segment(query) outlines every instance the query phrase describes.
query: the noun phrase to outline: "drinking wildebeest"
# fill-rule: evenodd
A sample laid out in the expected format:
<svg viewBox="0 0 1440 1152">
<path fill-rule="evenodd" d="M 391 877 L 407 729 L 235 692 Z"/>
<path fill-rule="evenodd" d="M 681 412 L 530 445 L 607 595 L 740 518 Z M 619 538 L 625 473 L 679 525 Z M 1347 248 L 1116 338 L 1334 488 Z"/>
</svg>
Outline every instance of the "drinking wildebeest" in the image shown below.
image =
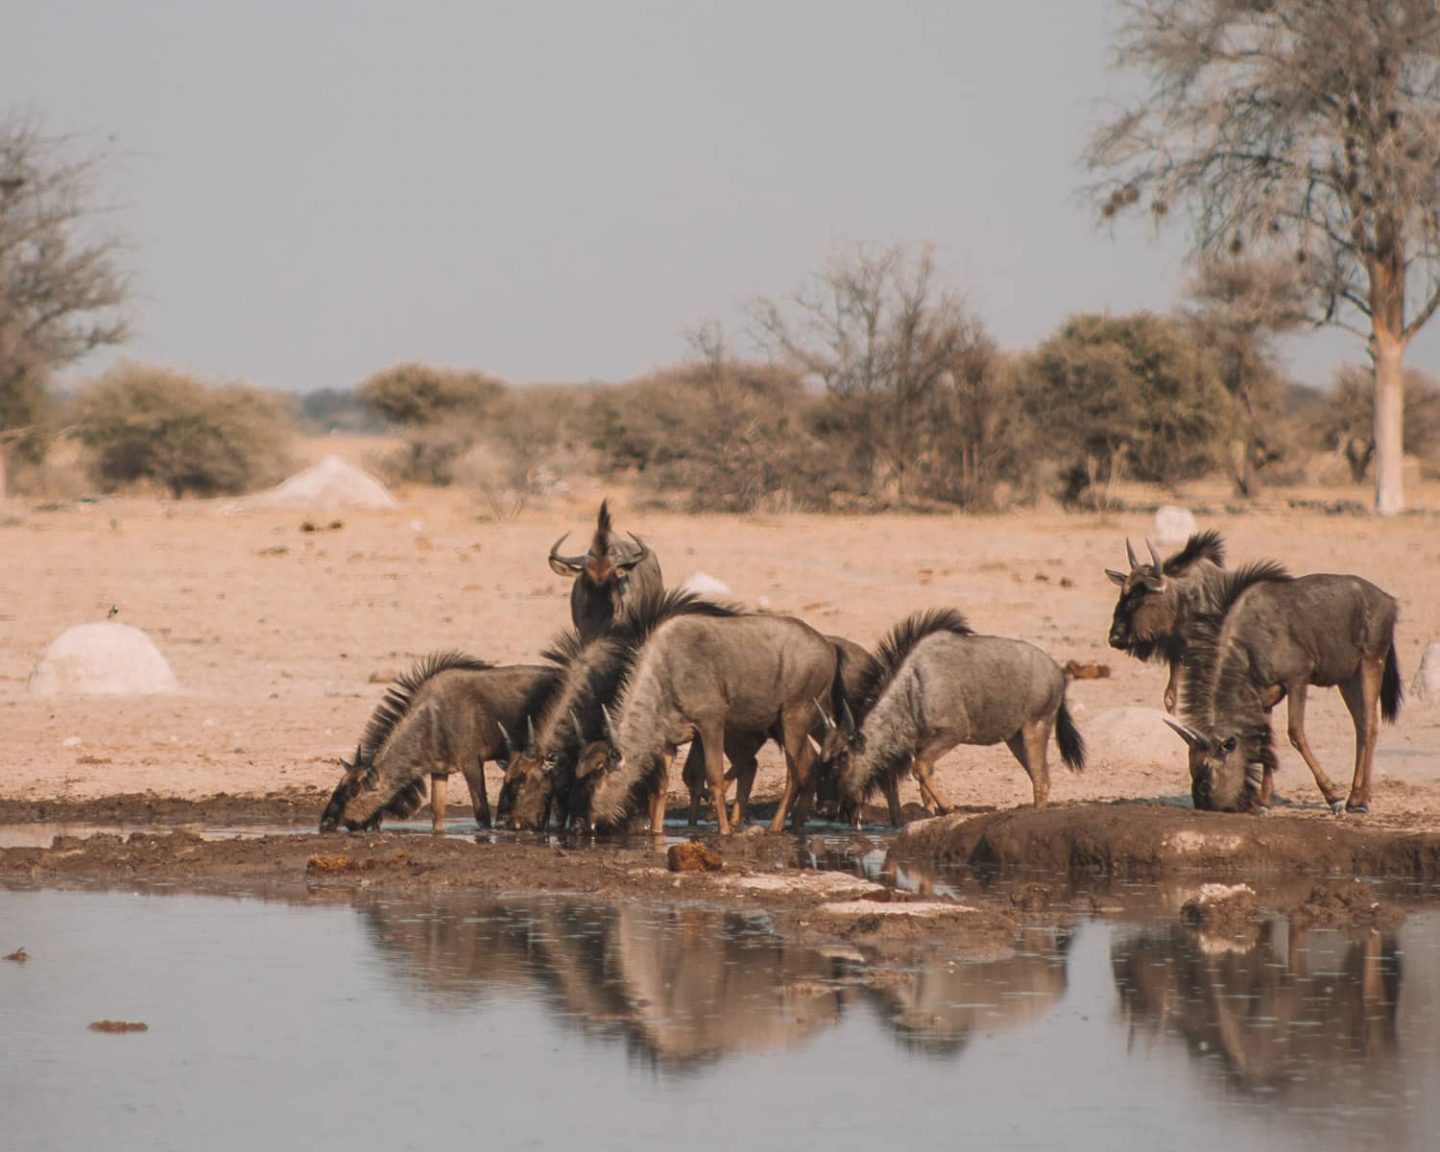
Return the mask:
<svg viewBox="0 0 1440 1152">
<path fill-rule="evenodd" d="M 1035 807 L 1045 806 L 1049 791 L 1047 748 L 1052 729 L 1056 734 L 1063 762 L 1074 772 L 1084 769 L 1085 746 L 1065 704 L 1066 680 L 1063 670 L 1047 655 L 1024 641 L 974 634 L 958 611 L 942 609 L 914 614 L 891 631 L 881 648 L 880 664 L 893 667 L 861 727 L 843 724 L 846 738 L 828 768 L 839 775 L 842 799 L 855 809 L 885 776 L 910 764 L 921 789 L 942 813 L 952 810 L 937 791 L 933 777 L 933 763 L 958 744 L 989 745 L 1003 741 L 1031 777 Z"/>
<path fill-rule="evenodd" d="M 440 831 L 444 818 L 446 777 L 457 769 L 464 775 L 470 792 L 477 824 L 487 828 L 492 823 L 483 770 L 485 761 L 504 759 L 507 746 L 501 727 L 523 727 L 528 711 L 540 706 L 559 681 L 559 669 L 546 665 L 496 666 L 457 652 L 428 655 L 389 689 L 371 717 L 351 763 L 340 761 L 345 771 L 320 819 L 320 831 L 333 831 L 342 823 L 350 830 L 378 827 L 382 817 L 407 818 L 421 806 L 429 781 L 434 829 Z"/>
<path fill-rule="evenodd" d="M 642 795 L 649 795 L 650 830 L 658 835 L 662 828 L 669 771 L 678 745 L 698 737 L 704 751 L 706 775 L 720 833 L 731 831 L 725 801 L 723 750 L 726 731 L 767 733 L 781 744 L 787 763 L 786 787 L 770 828 L 781 831 L 793 801 L 793 828 L 802 829 L 808 807 L 812 751 L 807 738 L 818 722 L 817 700 L 831 696 L 837 663 L 834 645 L 808 625 L 790 617 L 746 614 L 725 618 L 683 617 L 665 622 L 642 648 L 607 729 L 612 753 L 595 791 L 591 808 L 592 822 L 602 826 L 620 823 Z"/>
<path fill-rule="evenodd" d="M 639 596 L 659 593 L 664 585 L 658 560 L 646 545 L 631 532 L 631 543 L 614 538 L 607 501 L 602 501 L 593 538 L 587 553 L 571 557 L 560 556 L 558 550 L 569 534 L 563 536 L 553 545 L 549 555 L 550 566 L 557 574 L 574 578 L 571 594 L 572 621 L 583 639 L 589 640 L 602 633 L 621 615 L 625 606 Z"/>
<path fill-rule="evenodd" d="M 1245 812 L 1268 805 L 1277 760 L 1267 713 L 1282 699 L 1288 697 L 1288 737 L 1313 773 L 1317 785 L 1333 811 L 1368 812 L 1371 773 L 1380 720 L 1395 721 L 1403 696 L 1394 643 L 1397 601 L 1376 586 L 1356 576 L 1321 574 L 1292 578 L 1275 564 L 1251 564 L 1229 575 L 1215 611 L 1195 618 L 1186 631 L 1187 663 L 1184 725 L 1171 724 L 1188 745 L 1195 808 Z M 1311 751 L 1303 726 L 1308 686 L 1338 686 L 1353 722 L 1356 736 L 1354 773 L 1348 798 L 1344 800 Z"/>
<path fill-rule="evenodd" d="M 1195 613 L 1212 610 L 1224 575 L 1224 543 L 1219 533 L 1212 530 L 1191 536 L 1184 549 L 1162 562 L 1151 542 L 1147 541 L 1152 563 L 1141 564 L 1127 538 L 1126 548 L 1130 569 L 1128 573 L 1107 569 L 1106 576 L 1121 589 L 1108 637 L 1110 646 L 1144 661 L 1161 660 L 1167 662 L 1169 674 L 1163 698 L 1166 711 L 1174 714 L 1178 700 L 1178 682 L 1184 659 L 1183 629 L 1186 620 Z"/>
<path fill-rule="evenodd" d="M 501 818 L 512 828 L 539 830 L 547 826 L 552 805 L 561 827 L 589 810 L 576 808 L 574 792 L 594 784 L 586 772 L 576 773 L 586 744 L 601 737 L 603 729 L 602 707 L 613 703 L 641 647 L 659 625 L 677 616 L 734 617 L 739 609 L 700 598 L 687 591 L 674 589 L 662 592 L 645 592 L 633 598 L 623 613 L 605 633 L 586 642 L 575 632 L 560 637 L 545 656 L 563 669 L 560 682 L 533 724 L 524 733 L 525 747 L 516 749 L 508 764 L 499 807 Z M 594 755 L 585 761 L 588 768 L 595 765 Z"/>
</svg>

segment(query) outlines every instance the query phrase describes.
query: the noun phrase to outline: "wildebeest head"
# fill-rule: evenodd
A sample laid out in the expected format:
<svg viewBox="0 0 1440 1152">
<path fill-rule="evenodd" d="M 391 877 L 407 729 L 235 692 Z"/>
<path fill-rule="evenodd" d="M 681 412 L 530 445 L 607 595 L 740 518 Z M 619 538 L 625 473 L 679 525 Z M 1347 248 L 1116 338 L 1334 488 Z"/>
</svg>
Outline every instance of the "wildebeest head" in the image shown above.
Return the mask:
<svg viewBox="0 0 1440 1152">
<path fill-rule="evenodd" d="M 1242 733 L 1204 733 L 1167 719 L 1166 723 L 1185 741 L 1189 750 L 1192 802 L 1197 810 L 1236 812 L 1252 812 L 1263 805 L 1266 751 L 1255 737 Z"/>
<path fill-rule="evenodd" d="M 584 637 L 588 638 L 601 632 L 622 615 L 633 571 L 654 555 L 641 539 L 630 532 L 629 543 L 612 536 L 608 501 L 602 501 L 592 542 L 586 554 L 566 557 L 558 552 L 568 533 L 555 542 L 549 554 L 549 564 L 556 574 L 574 578 L 571 597 L 573 621 Z"/>
<path fill-rule="evenodd" d="M 1120 595 L 1114 610 L 1108 640 L 1111 647 L 1145 657 L 1153 650 L 1157 642 L 1174 630 L 1177 608 L 1173 598 L 1168 595 L 1170 586 L 1154 543 L 1147 540 L 1151 558 L 1148 564 L 1139 561 L 1131 544 L 1127 538 L 1126 547 L 1131 570 L 1127 573 L 1106 569 L 1106 576 L 1120 588 Z"/>
<path fill-rule="evenodd" d="M 504 826 L 513 830 L 540 831 L 547 826 L 559 754 L 555 748 L 542 752 L 537 743 L 533 720 L 527 719 L 524 747 L 510 746 L 502 789 L 501 816 Z"/>
<path fill-rule="evenodd" d="M 809 738 L 816 755 L 814 772 L 817 808 L 822 811 L 834 810 L 840 822 L 859 824 L 860 799 L 847 793 L 844 782 L 850 771 L 852 757 L 864 751 L 865 740 L 856 723 L 848 702 L 842 701 L 838 719 L 831 718 L 818 699 L 816 705 L 820 720 L 820 735 L 818 739 L 812 734 Z"/>
<path fill-rule="evenodd" d="M 346 762 L 342 757 L 340 764 L 344 772 L 321 816 L 319 828 L 321 832 L 335 831 L 342 823 L 349 831 L 378 828 L 386 796 L 382 796 L 372 754 L 367 756 L 362 746 L 357 745 L 354 762 Z"/>
</svg>

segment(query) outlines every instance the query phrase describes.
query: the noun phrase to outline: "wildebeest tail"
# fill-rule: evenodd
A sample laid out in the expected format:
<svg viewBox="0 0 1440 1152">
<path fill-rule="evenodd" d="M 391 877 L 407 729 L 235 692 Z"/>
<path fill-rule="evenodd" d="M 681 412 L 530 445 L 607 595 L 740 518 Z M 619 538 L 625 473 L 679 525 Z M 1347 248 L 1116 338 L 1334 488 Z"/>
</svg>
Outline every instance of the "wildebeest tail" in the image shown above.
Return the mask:
<svg viewBox="0 0 1440 1152">
<path fill-rule="evenodd" d="M 1403 697 L 1403 691 L 1393 639 L 1387 653 L 1382 680 L 1380 699 L 1383 719 L 1387 722 L 1394 723 L 1397 719 Z"/>
<path fill-rule="evenodd" d="M 1063 697 L 1057 714 L 1056 735 L 1063 763 L 1073 772 L 1082 772 L 1085 766 L 1086 747 L 1084 739 L 1075 724 L 1069 710 L 1067 701 Z"/>
</svg>

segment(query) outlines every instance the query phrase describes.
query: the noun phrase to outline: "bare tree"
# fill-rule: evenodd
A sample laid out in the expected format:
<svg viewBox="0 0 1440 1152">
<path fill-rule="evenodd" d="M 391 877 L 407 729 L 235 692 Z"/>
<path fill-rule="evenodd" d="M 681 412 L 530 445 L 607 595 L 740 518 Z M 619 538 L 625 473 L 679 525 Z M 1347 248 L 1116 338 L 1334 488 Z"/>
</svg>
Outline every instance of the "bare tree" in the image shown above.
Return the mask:
<svg viewBox="0 0 1440 1152">
<path fill-rule="evenodd" d="M 1193 320 L 1232 403 L 1232 449 L 1229 462 L 1232 480 L 1240 496 L 1254 495 L 1260 469 L 1280 456 L 1275 430 L 1284 410 L 1286 381 L 1277 366 L 1272 337 L 1297 329 L 1306 322 L 1304 293 L 1289 263 L 1228 256 L 1204 259 L 1189 288 Z"/>
<path fill-rule="evenodd" d="M 1145 202 L 1158 220 L 1178 206 L 1189 210 L 1199 253 L 1258 251 L 1293 257 L 1311 293 L 1314 321 L 1344 328 L 1366 339 L 1375 370 L 1376 510 L 1384 515 L 1402 511 L 1403 359 L 1407 345 L 1440 305 L 1440 7 L 1426 0 L 1125 0 L 1119 33 L 1118 64 L 1147 74 L 1151 87 L 1145 99 L 1104 125 L 1089 144 L 1088 161 L 1104 177 L 1096 187 L 1104 217 Z"/>
<path fill-rule="evenodd" d="M 986 370 L 994 348 L 957 293 L 937 286 L 934 253 L 928 245 L 914 255 L 898 244 L 878 250 L 857 249 L 852 253 L 832 257 L 818 277 L 786 300 L 759 300 L 752 311 L 766 344 L 809 376 L 819 380 L 837 402 L 854 447 L 903 504 L 915 495 L 916 479 L 933 444 L 934 423 L 950 414 L 957 383 Z"/>
<path fill-rule="evenodd" d="M 127 333 L 120 309 L 126 298 L 127 282 L 119 267 L 120 241 L 112 236 L 94 234 L 93 224 L 98 211 L 91 201 L 103 156 L 78 155 L 73 141 L 46 136 L 30 118 L 0 118 L 0 431 L 13 434 L 0 439 L 0 453 L 6 442 L 19 442 L 18 430 L 39 421 L 48 377 L 98 348 L 119 343 Z"/>
</svg>

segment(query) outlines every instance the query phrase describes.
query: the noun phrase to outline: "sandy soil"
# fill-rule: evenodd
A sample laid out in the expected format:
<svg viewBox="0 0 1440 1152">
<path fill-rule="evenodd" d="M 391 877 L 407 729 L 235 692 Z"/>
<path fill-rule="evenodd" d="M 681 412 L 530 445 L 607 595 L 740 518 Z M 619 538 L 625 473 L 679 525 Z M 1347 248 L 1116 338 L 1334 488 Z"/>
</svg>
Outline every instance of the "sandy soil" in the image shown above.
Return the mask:
<svg viewBox="0 0 1440 1152">
<path fill-rule="evenodd" d="M 568 620 L 566 584 L 547 570 L 546 551 L 563 531 L 582 542 L 602 491 L 584 486 L 510 521 L 489 521 L 478 501 L 461 492 L 405 491 L 397 511 L 227 511 L 225 502 L 106 501 L 35 507 L 12 499 L 0 517 L 0 796 L 23 801 L 91 799 L 129 792 L 188 798 L 329 789 L 389 678 L 432 649 L 459 648 L 499 662 L 531 660 Z M 659 555 L 670 584 L 701 570 L 728 583 L 737 599 L 800 615 L 822 629 L 871 644 L 899 617 L 925 606 L 958 605 L 979 630 L 1029 639 L 1061 661 L 1104 662 L 1110 677 L 1072 683 L 1071 701 L 1081 728 L 1103 729 L 1119 707 L 1158 707 L 1165 672 L 1109 650 L 1104 641 L 1114 597 L 1101 569 L 1122 565 L 1124 536 L 1143 539 L 1152 519 L 1147 512 L 1099 515 L 1042 510 L 999 516 L 692 516 L 647 510 L 614 489 L 618 526 L 640 532 Z M 1226 511 L 1223 489 L 1174 494 L 1126 493 L 1134 501 L 1182 500 L 1226 536 L 1233 561 L 1270 556 L 1298 571 L 1349 571 L 1370 578 L 1397 596 L 1403 609 L 1397 647 L 1407 685 L 1426 642 L 1440 637 L 1435 575 L 1440 569 L 1440 519 L 1425 513 L 1387 520 L 1287 506 L 1295 498 L 1321 503 L 1363 495 L 1355 490 L 1277 491 L 1254 509 Z M 26 689 L 37 655 L 69 625 L 103 619 L 114 604 L 118 620 L 146 630 L 168 658 L 182 686 L 178 695 L 143 698 L 36 699 Z M 1440 705 L 1411 702 L 1380 742 L 1373 822 L 1394 827 L 1440 827 Z M 1091 740 L 1098 753 L 1083 776 L 1055 771 L 1055 801 L 1184 796 L 1183 747 L 1166 733 L 1148 742 Z M 1029 783 L 1003 747 L 959 750 L 941 763 L 939 781 L 952 802 L 972 812 L 1026 803 Z M 1348 781 L 1353 737 L 1337 692 L 1313 692 L 1308 721 L 1312 744 L 1332 775 Z M 1313 805 L 1319 797 L 1299 756 L 1282 749 L 1278 789 L 1297 804 Z M 779 790 L 781 763 L 770 749 L 762 760 L 761 794 Z M 1411 491 L 1416 502 L 1440 509 L 1440 487 Z M 327 440 L 317 450 L 362 450 Z"/>
</svg>

